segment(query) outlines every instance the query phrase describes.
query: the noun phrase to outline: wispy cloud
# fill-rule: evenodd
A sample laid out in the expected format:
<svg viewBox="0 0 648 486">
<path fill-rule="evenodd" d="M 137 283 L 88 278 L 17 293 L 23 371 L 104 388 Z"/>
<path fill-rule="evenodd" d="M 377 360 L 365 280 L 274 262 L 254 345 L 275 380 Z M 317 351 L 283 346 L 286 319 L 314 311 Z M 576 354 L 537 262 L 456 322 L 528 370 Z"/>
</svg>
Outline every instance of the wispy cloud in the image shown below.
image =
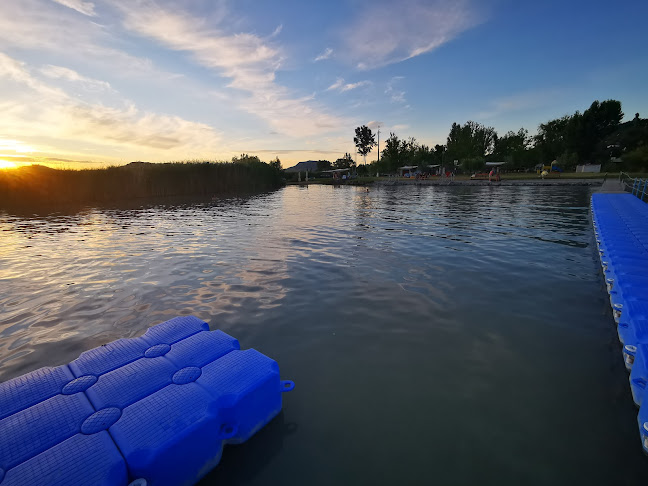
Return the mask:
<svg viewBox="0 0 648 486">
<path fill-rule="evenodd" d="M 95 5 L 91 2 L 80 0 L 52 0 L 55 2 L 75 10 L 87 16 L 96 16 L 94 9 Z"/>
<path fill-rule="evenodd" d="M 272 38 L 276 37 L 282 32 L 283 28 L 283 24 L 279 24 L 281 25 L 278 25 L 270 36 L 270 38 Z"/>
<path fill-rule="evenodd" d="M 89 91 L 96 91 L 111 90 L 111 85 L 107 82 L 94 79 L 84 76 L 73 70 L 62 66 L 46 65 L 41 69 L 41 73 L 50 78 L 57 79 L 63 79 L 68 81 L 80 83 L 82 85 Z"/>
<path fill-rule="evenodd" d="M 337 90 L 342 88 L 344 85 L 344 79 L 342 78 L 337 78 L 337 80 L 331 85 L 327 88 L 327 91 Z"/>
<path fill-rule="evenodd" d="M 5 78 L 16 82 L 29 88 L 40 95 L 46 97 L 60 98 L 65 96 L 63 92 L 59 88 L 50 86 L 31 76 L 25 67 L 24 63 L 13 58 L 1 52 L 0 53 L 0 78 Z"/>
<path fill-rule="evenodd" d="M 129 46 L 121 31 L 113 26 L 109 29 L 85 16 L 77 15 L 73 10 L 60 8 L 53 1 L 35 0 L 21 0 L 17 2 L 3 2 L 0 18 L 0 49 L 17 48 L 26 51 L 33 51 L 43 54 L 83 61 L 86 66 L 92 66 L 119 78 L 140 78 L 144 77 L 159 80 L 178 78 L 177 74 L 166 72 L 154 66 L 150 59 L 134 55 L 125 51 Z M 74 32 L 74 42 L 71 41 L 70 32 Z"/>
<path fill-rule="evenodd" d="M 396 133 L 402 132 L 410 128 L 411 127 L 407 124 L 397 124 L 392 126 L 390 131 L 392 131 Z"/>
<path fill-rule="evenodd" d="M 0 78 L 11 82 L 8 86 L 15 95 L 0 101 L 0 133 L 18 140 L 26 134 L 32 137 L 55 138 L 63 144 L 70 143 L 76 146 L 80 144 L 128 148 L 130 153 L 147 154 L 158 159 L 187 158 L 193 154 L 219 150 L 223 139 L 213 128 L 205 124 L 186 120 L 176 116 L 159 114 L 140 110 L 133 104 L 124 99 L 121 107 L 111 107 L 100 104 L 84 102 L 58 88 L 52 87 L 35 76 L 35 70 L 0 52 Z M 73 77 L 69 72 L 57 70 L 57 72 Z"/>
<path fill-rule="evenodd" d="M 244 149 L 239 151 L 243 153 L 278 154 L 285 154 L 302 153 L 306 152 L 311 153 L 322 154 L 326 155 L 331 154 L 338 154 L 341 150 L 315 150 L 308 148 L 302 148 L 298 149 L 252 149 L 248 150 Z"/>
<path fill-rule="evenodd" d="M 333 49 L 331 48 L 326 48 L 325 51 L 318 55 L 314 60 L 314 62 L 316 62 L 324 60 L 329 59 L 333 53 Z"/>
<path fill-rule="evenodd" d="M 401 103 L 405 104 L 408 102 L 405 98 L 405 91 L 399 90 L 395 88 L 399 81 L 405 78 L 401 76 L 394 76 L 389 81 L 385 90 L 385 94 L 389 96 L 392 103 Z"/>
<path fill-rule="evenodd" d="M 340 92 L 344 92 L 352 90 L 361 87 L 371 85 L 371 81 L 365 80 L 354 83 L 345 83 L 343 78 L 338 78 L 335 82 L 326 89 L 326 91 L 332 91 L 336 90 Z"/>
<path fill-rule="evenodd" d="M 362 9 L 363 15 L 343 34 L 346 41 L 345 54 L 361 70 L 372 69 L 408 59 L 430 52 L 453 39 L 462 32 L 484 21 L 486 17 L 471 0 L 403 0 L 396 2 L 382 0 L 377 3 L 372 3 L 370 9 Z"/>
<path fill-rule="evenodd" d="M 281 48 L 254 34 L 248 33 L 227 34 L 222 28 L 215 27 L 213 22 L 207 23 L 202 19 L 173 9 L 167 9 L 153 1 L 134 2 L 123 0 L 114 0 L 114 4 L 118 7 L 124 16 L 124 24 L 126 28 L 138 34 L 155 40 L 169 49 L 189 53 L 196 62 L 231 80 L 227 86 L 250 94 L 249 98 L 239 102 L 241 108 L 263 119 L 277 131 L 294 136 L 314 134 L 340 125 L 341 119 L 325 112 L 312 103 L 312 97 L 293 97 L 287 88 L 275 83 L 275 74 L 282 64 L 284 55 Z"/>
<path fill-rule="evenodd" d="M 535 109 L 540 107 L 562 95 L 559 90 L 547 90 L 544 91 L 520 93 L 509 96 L 496 99 L 490 102 L 485 110 L 478 112 L 475 116 L 476 119 L 482 120 L 491 119 L 507 113 L 516 112 Z"/>
</svg>

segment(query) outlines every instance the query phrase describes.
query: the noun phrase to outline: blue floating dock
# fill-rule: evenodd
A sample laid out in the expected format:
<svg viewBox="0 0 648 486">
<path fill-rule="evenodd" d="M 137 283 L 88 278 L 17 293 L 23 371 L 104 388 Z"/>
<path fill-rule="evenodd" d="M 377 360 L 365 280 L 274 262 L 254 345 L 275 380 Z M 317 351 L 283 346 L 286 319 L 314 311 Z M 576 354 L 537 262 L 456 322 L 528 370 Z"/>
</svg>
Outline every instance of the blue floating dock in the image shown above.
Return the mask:
<svg viewBox="0 0 648 486">
<path fill-rule="evenodd" d="M 633 195 L 625 193 L 597 193 L 592 196 L 591 205 L 595 235 L 604 276 L 619 337 L 623 347 L 622 356 L 626 367 L 630 372 L 630 386 L 635 404 L 640 407 L 638 418 L 639 431 L 644 451 L 648 454 L 648 399 L 646 399 L 646 386 L 648 382 L 648 205 Z"/>
<path fill-rule="evenodd" d="M 279 413 L 282 407 L 281 393 L 294 388 L 292 381 L 280 381 L 278 363 L 253 349 L 241 350 L 237 340 L 221 331 L 210 331 L 206 323 L 194 317 L 178 317 L 150 328 L 143 336 L 131 339 L 121 339 L 86 352 L 67 365 L 51 368 L 43 368 L 0 384 L 0 486 L 37 485 L 49 486 L 88 485 L 125 486 L 132 482 L 139 486 L 192 485 L 219 463 L 224 445 L 244 442 Z"/>
</svg>

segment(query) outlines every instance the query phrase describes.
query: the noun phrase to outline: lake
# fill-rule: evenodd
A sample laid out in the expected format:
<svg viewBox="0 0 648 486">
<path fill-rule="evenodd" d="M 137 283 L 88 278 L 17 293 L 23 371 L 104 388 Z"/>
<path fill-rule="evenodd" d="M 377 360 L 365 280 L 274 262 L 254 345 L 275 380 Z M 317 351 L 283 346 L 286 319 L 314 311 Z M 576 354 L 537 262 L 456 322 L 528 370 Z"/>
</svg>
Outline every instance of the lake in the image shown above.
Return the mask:
<svg viewBox="0 0 648 486">
<path fill-rule="evenodd" d="M 292 185 L 271 194 L 206 202 L 148 203 L 37 215 L 0 213 L 0 382 L 43 366 L 67 363 L 85 350 L 119 338 L 141 335 L 147 327 L 178 315 L 193 314 L 279 362 L 282 378 L 296 381 L 296 390 L 284 396 L 284 412 L 245 445 L 227 447 L 220 465 L 199 484 L 269 485 L 394 484 L 493 485 L 630 485 L 646 483 L 648 463 L 641 450 L 633 404 L 593 241 L 588 187 L 391 187 L 373 188 Z"/>
</svg>

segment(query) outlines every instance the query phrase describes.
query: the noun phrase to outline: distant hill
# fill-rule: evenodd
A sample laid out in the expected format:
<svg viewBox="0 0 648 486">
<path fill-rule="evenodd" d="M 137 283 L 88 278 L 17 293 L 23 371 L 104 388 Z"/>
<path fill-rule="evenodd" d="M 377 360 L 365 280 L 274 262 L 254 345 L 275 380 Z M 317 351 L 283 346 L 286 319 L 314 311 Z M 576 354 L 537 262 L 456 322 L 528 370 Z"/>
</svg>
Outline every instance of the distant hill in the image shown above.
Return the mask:
<svg viewBox="0 0 648 486">
<path fill-rule="evenodd" d="M 307 170 L 311 172 L 317 171 L 317 167 L 318 161 L 308 160 L 310 161 L 303 161 L 296 164 L 295 166 L 285 169 L 285 172 L 297 172 L 301 171 L 304 172 Z"/>
</svg>

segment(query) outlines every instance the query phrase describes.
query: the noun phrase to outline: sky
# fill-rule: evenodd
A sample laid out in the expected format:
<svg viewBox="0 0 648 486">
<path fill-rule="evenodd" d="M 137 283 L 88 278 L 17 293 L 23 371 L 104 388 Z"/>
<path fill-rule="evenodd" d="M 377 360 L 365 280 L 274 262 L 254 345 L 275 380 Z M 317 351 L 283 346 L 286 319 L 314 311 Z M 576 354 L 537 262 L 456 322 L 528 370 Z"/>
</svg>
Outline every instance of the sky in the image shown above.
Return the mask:
<svg viewBox="0 0 648 486">
<path fill-rule="evenodd" d="M 472 120 L 493 127 L 501 134 L 524 127 L 535 135 L 539 123 L 589 107 L 593 100 L 618 99 L 628 120 L 637 112 L 648 118 L 648 37 L 645 31 L 648 1 L 510 0 L 330 0 L 325 2 L 246 0 L 0 0 L 0 167 L 33 163 L 70 168 L 117 165 L 135 161 L 227 160 L 244 152 L 268 161 L 278 156 L 285 168 L 303 160 L 336 159 L 348 152 L 355 156 L 354 129 L 363 124 L 380 131 L 381 145 L 390 132 L 431 146 L 445 143 L 451 124 Z M 375 149 L 366 160 L 376 158 Z"/>
</svg>

